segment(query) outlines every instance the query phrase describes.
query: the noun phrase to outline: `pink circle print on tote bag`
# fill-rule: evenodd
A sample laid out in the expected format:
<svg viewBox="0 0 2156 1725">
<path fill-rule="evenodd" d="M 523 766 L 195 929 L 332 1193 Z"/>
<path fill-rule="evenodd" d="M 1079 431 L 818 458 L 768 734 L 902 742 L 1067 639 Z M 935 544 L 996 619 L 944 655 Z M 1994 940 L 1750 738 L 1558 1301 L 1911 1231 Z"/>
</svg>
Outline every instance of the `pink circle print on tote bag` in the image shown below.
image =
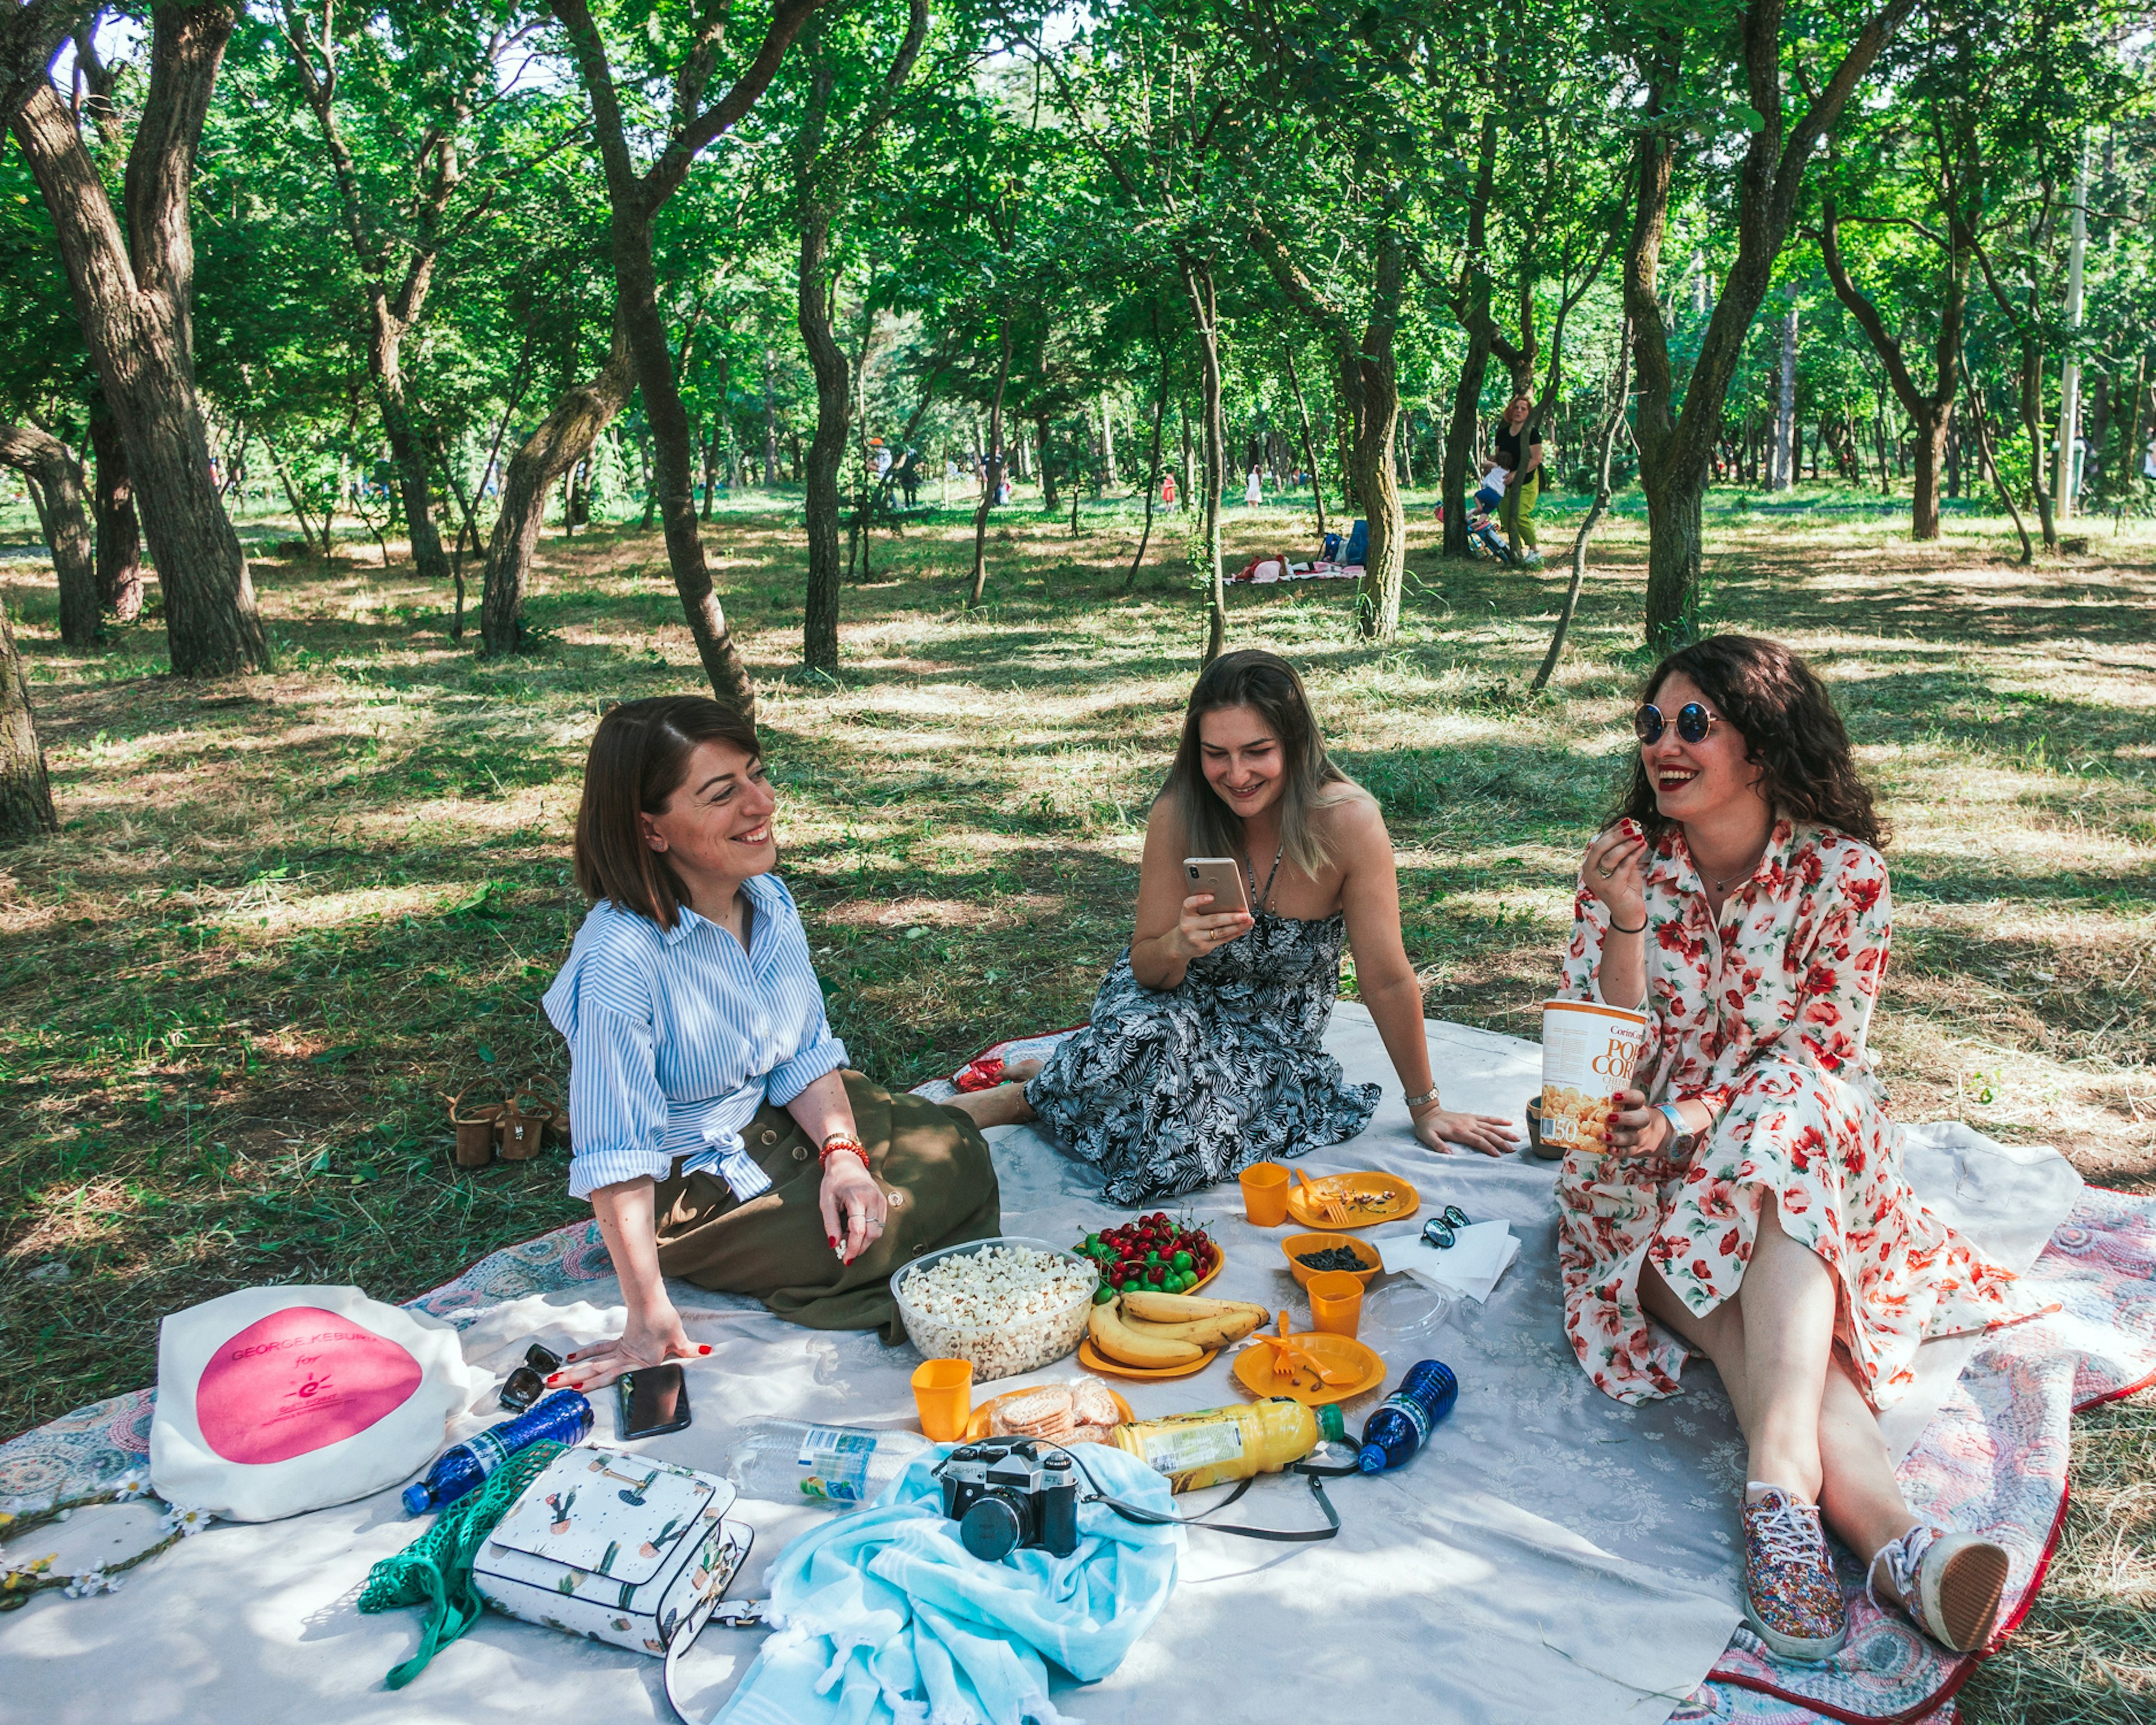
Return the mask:
<svg viewBox="0 0 2156 1725">
<path fill-rule="evenodd" d="M 344 1317 L 313 1307 L 294 1307 L 272 1313 L 236 1333 L 217 1352 L 198 1380 L 196 1413 L 203 1439 L 217 1455 L 234 1463 L 267 1465 L 307 1454 L 362 1432 L 404 1404 L 423 1382 L 423 1367 L 407 1348 Z"/>
</svg>

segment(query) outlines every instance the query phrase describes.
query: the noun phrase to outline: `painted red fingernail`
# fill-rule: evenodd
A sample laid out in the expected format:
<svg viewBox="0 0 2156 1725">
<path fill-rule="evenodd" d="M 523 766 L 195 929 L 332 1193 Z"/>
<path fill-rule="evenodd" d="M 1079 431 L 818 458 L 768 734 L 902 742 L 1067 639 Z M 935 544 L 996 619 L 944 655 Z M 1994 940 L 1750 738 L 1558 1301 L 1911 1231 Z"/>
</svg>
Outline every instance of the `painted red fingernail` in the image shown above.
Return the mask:
<svg viewBox="0 0 2156 1725">
<path fill-rule="evenodd" d="M 699 1348 L 700 1354 L 707 1356 L 712 1353 L 712 1347 L 708 1344 L 701 1344 Z"/>
<path fill-rule="evenodd" d="M 546 1380 L 547 1384 L 551 1386 L 560 1384 L 562 1374 L 557 1373 L 548 1377 Z"/>
<path fill-rule="evenodd" d="M 839 1243 L 837 1235 L 827 1235 L 827 1242 L 834 1250 L 838 1249 Z"/>
</svg>

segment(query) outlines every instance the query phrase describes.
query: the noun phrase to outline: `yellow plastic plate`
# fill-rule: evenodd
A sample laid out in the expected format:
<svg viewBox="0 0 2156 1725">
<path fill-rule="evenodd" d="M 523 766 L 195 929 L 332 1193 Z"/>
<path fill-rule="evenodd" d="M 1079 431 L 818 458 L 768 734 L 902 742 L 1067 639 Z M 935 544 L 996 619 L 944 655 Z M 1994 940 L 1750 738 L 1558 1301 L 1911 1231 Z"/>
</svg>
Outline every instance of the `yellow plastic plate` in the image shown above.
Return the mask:
<svg viewBox="0 0 2156 1725">
<path fill-rule="evenodd" d="M 1289 1338 L 1336 1370 L 1355 1370 L 1361 1374 L 1354 1384 L 1339 1386 L 1327 1385 L 1307 1365 L 1299 1365 L 1293 1379 L 1283 1380 L 1275 1378 L 1274 1350 L 1255 1337 L 1236 1358 L 1232 1374 L 1244 1388 L 1259 1398 L 1286 1396 L 1311 1408 L 1344 1401 L 1382 1385 L 1388 1369 L 1381 1355 L 1358 1340 L 1327 1332 L 1312 1332 L 1292 1334 Z"/>
<path fill-rule="evenodd" d="M 1419 1194 L 1410 1183 L 1399 1175 L 1373 1172 L 1356 1172 L 1313 1178 L 1307 1193 L 1298 1178 L 1290 1188 L 1288 1213 L 1306 1229 L 1330 1231 L 1358 1229 L 1394 1220 L 1413 1214 L 1419 1207 Z M 1338 1223 L 1328 1221 L 1310 1200 L 1337 1196 L 1348 1207 L 1347 1218 Z"/>
<path fill-rule="evenodd" d="M 1174 1367 L 1149 1368 L 1126 1364 L 1102 1354 L 1094 1345 L 1090 1336 L 1081 1341 L 1077 1353 L 1078 1361 L 1089 1370 L 1137 1381 L 1161 1381 L 1185 1378 L 1203 1370 L 1216 1357 L 1219 1348 L 1205 1350 L 1196 1361 Z"/>
</svg>

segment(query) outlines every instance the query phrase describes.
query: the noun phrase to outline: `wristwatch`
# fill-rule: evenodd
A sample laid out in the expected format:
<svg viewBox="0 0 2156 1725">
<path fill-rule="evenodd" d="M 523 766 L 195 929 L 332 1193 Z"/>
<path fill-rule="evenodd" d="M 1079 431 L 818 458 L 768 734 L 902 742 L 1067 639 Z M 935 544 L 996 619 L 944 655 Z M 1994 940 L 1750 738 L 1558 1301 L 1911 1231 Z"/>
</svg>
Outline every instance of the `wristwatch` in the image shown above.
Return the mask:
<svg viewBox="0 0 2156 1725">
<path fill-rule="evenodd" d="M 1672 1130 L 1671 1151 L 1680 1155 L 1688 1153 L 1693 1147 L 1694 1133 L 1686 1122 L 1676 1104 L 1666 1102 L 1659 1106 L 1659 1111 L 1668 1120 Z"/>
</svg>

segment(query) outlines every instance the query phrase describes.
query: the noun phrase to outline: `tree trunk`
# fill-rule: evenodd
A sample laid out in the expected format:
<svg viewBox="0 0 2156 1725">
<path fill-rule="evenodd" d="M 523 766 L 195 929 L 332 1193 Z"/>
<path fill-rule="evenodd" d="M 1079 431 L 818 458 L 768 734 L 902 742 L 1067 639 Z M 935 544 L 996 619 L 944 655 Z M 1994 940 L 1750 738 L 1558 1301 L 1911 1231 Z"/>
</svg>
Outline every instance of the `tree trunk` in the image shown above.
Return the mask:
<svg viewBox="0 0 2156 1725">
<path fill-rule="evenodd" d="M 1060 497 L 1052 454 L 1050 423 L 1047 416 L 1044 413 L 1037 419 L 1040 458 L 1040 476 L 1043 495 L 1042 507 L 1045 513 L 1054 514 L 1059 507 Z"/>
<path fill-rule="evenodd" d="M 817 419 L 806 463 L 804 506 L 808 542 L 808 570 L 804 612 L 803 661 L 809 669 L 834 675 L 839 667 L 839 474 L 852 414 L 853 383 L 845 357 L 834 338 L 830 326 L 831 286 L 824 262 L 832 212 L 812 201 L 797 213 L 800 232 L 797 290 L 797 321 L 816 382 Z M 819 67 L 816 85 L 828 100 L 831 74 Z"/>
<path fill-rule="evenodd" d="M 991 405 L 987 445 L 982 454 L 982 491 L 974 523 L 973 561 L 968 607 L 978 607 L 983 601 L 987 572 L 985 561 L 985 526 L 1001 484 L 1005 464 L 1003 446 L 1003 406 L 1014 350 L 1007 314 L 999 317 L 999 362 L 995 389 Z"/>
<path fill-rule="evenodd" d="M 2032 336 L 2022 337 L 2019 388 L 2019 403 L 2023 423 L 2030 443 L 2030 481 L 2033 500 L 2046 551 L 2055 553 L 2059 549 L 2054 500 L 2046 478 L 2047 446 L 2042 427 L 2043 351 Z"/>
<path fill-rule="evenodd" d="M 1180 260 L 1180 270 L 1198 335 L 1200 362 L 1203 456 L 1202 541 L 1208 569 L 1209 614 L 1208 639 L 1201 663 L 1208 665 L 1224 649 L 1225 602 L 1220 511 L 1224 470 L 1225 434 L 1222 412 L 1223 383 L 1217 323 L 1217 300 L 1210 266 L 1187 258 Z"/>
<path fill-rule="evenodd" d="M 1666 32 L 1655 38 L 1643 57 L 1645 90 L 1634 153 L 1634 213 L 1625 245 L 1624 300 L 1636 347 L 1640 406 L 1635 435 L 1650 520 L 1645 637 L 1649 648 L 1665 651 L 1688 639 L 1697 621 L 1703 494 L 1730 388 L 1743 357 L 1746 336 L 1770 285 L 1774 264 L 1793 223 L 1805 172 L 1846 103 L 1907 18 L 1914 0 L 1887 0 L 1858 29 L 1829 75 L 1804 85 L 1806 107 L 1792 125 L 1785 122 L 1782 0 L 1748 0 L 1735 24 L 1749 105 L 1759 117 L 1736 175 L 1737 254 L 1701 339 L 1680 402 L 1657 285 L 1676 155 L 1684 135 L 1670 112 L 1686 86 L 1680 36 Z"/>
<path fill-rule="evenodd" d="M 96 577 L 100 604 L 122 623 L 134 622 L 140 614 L 144 593 L 140 535 L 123 436 L 100 398 L 91 404 L 90 429 L 95 465 L 93 498 Z"/>
<path fill-rule="evenodd" d="M 1620 323 L 1620 346 L 1614 372 L 1611 405 L 1605 417 L 1598 446 L 1596 490 L 1593 502 L 1576 535 L 1569 582 L 1549 647 L 1530 687 L 1537 694 L 1547 685 L 1558 663 L 1584 583 L 1588 545 L 1607 510 L 1611 496 L 1610 468 L 1617 434 L 1625 424 L 1631 359 L 1631 333 L 1629 322 Z"/>
<path fill-rule="evenodd" d="M 1777 410 L 1775 423 L 1771 489 L 1779 491 L 1794 489 L 1797 477 L 1796 404 L 1799 321 L 1796 290 L 1794 285 L 1787 290 L 1790 304 L 1783 321 Z"/>
<path fill-rule="evenodd" d="M 1103 492 L 1115 489 L 1118 484 L 1111 398 L 1105 391 L 1100 398 L 1101 462 L 1104 477 Z"/>
<path fill-rule="evenodd" d="M 15 468 L 36 480 L 35 495 L 43 534 L 53 559 L 59 591 L 59 628 L 62 640 L 70 647 L 85 650 L 95 645 L 100 632 L 99 593 L 80 464 L 66 447 L 38 426 L 0 423 L 0 465 Z"/>
<path fill-rule="evenodd" d="M 1169 363 L 1164 345 L 1161 351 L 1160 381 L 1154 408 L 1145 494 L 1145 512 L 1141 537 L 1122 589 L 1126 593 L 1132 593 L 1149 542 L 1154 516 L 1155 500 L 1160 485 L 1162 465 L 1162 444 L 1165 408 L 1169 392 Z"/>
<path fill-rule="evenodd" d="M 1462 280 L 1455 297 L 1455 314 L 1467 336 L 1467 347 L 1455 387 L 1453 408 L 1447 429 L 1440 475 L 1443 529 L 1441 555 L 1450 558 L 1471 556 L 1466 521 L 1466 504 L 1480 422 L 1480 403 L 1492 344 L 1491 283 L 1487 259 L 1486 223 L 1493 192 L 1498 123 L 1494 111 L 1482 118 L 1478 141 L 1476 188 L 1470 207 L 1468 236 L 1461 263 Z"/>
<path fill-rule="evenodd" d="M 1947 440 L 1952 418 L 1952 404 L 1928 404 L 1914 419 L 1915 459 L 1912 493 L 1912 540 L 1920 542 L 1938 540 L 1941 531 L 1940 490 Z"/>
<path fill-rule="evenodd" d="M 608 181 L 612 263 L 617 295 L 617 316 L 625 327 L 645 413 L 654 437 L 661 519 L 671 572 L 704 671 L 718 699 L 753 720 L 754 689 L 718 600 L 701 543 L 693 496 L 693 438 L 680 392 L 665 321 L 660 306 L 653 241 L 657 205 L 649 187 L 637 177 L 603 47 L 586 8 L 577 0 L 556 0 L 591 105 Z"/>
<path fill-rule="evenodd" d="M 211 676 L 254 670 L 265 659 L 265 642 L 246 562 L 213 477 L 204 417 L 195 385 L 192 350 L 192 252 L 187 202 L 198 143 L 234 12 L 229 4 L 157 6 L 152 13 L 151 73 L 126 175 L 126 231 L 124 234 L 68 110 L 49 85 L 33 90 L 13 123 L 52 217 L 82 333 L 126 447 L 144 534 L 159 575 L 172 666 L 182 676 Z"/>
<path fill-rule="evenodd" d="M 775 488 L 778 481 L 778 450 L 775 392 L 775 361 L 773 349 L 767 344 L 763 355 L 764 410 L 763 484 L 766 489 Z"/>
<path fill-rule="evenodd" d="M 542 528 L 547 491 L 555 480 L 588 455 L 603 429 L 619 413 L 634 388 L 635 372 L 624 329 L 617 319 L 608 361 L 591 380 L 569 390 L 528 439 L 514 454 L 501 482 L 500 511 L 491 535 L 484 572 L 480 618 L 483 651 L 490 656 L 517 651 L 521 638 L 520 615 L 530 564 Z"/>
<path fill-rule="evenodd" d="M 378 295 L 372 307 L 369 335 L 369 366 L 373 377 L 386 439 L 389 446 L 414 565 L 423 583 L 447 588 L 452 574 L 432 511 L 424 438 L 414 422 L 401 362 L 402 340 L 407 327 Z"/>
<path fill-rule="evenodd" d="M 1322 543 L 1327 531 L 1325 511 L 1309 417 L 1293 362 L 1292 347 L 1291 343 L 1284 346 L 1287 377 L 1296 406 L 1305 459 L 1310 471 L 1319 540 Z"/>
<path fill-rule="evenodd" d="M 0 845 L 12 844 L 57 832 L 58 827 L 45 762 L 30 705 L 23 663 L 4 606 L 0 606 Z"/>
</svg>

